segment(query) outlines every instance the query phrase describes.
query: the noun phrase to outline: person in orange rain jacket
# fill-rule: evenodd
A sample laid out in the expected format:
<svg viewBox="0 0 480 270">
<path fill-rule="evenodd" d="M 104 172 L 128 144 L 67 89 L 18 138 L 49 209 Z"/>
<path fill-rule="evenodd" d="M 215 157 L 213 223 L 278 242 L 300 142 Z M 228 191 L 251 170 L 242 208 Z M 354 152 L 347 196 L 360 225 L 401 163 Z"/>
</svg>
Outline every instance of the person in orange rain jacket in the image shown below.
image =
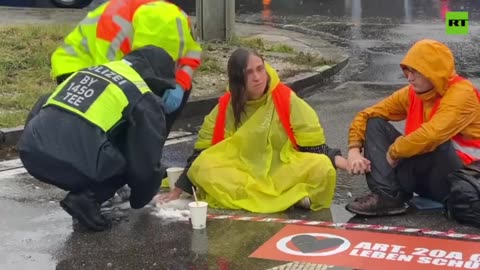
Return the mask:
<svg viewBox="0 0 480 270">
<path fill-rule="evenodd" d="M 407 79 L 409 84 L 378 103 L 358 113 L 353 120 L 349 132 L 349 149 L 348 153 L 349 171 L 353 174 L 366 174 L 367 183 L 372 193 L 356 199 L 345 207 L 348 211 L 362 215 L 388 215 L 405 213 L 407 207 L 405 203 L 411 198 L 414 192 L 422 196 L 442 203 L 449 193 L 448 174 L 480 158 L 480 111 L 479 94 L 471 82 L 459 76 L 455 71 L 454 56 L 447 46 L 437 41 L 424 39 L 415 43 L 407 53 L 400 65 Z M 400 133 L 387 121 L 400 121 L 406 119 L 405 134 Z"/>
</svg>

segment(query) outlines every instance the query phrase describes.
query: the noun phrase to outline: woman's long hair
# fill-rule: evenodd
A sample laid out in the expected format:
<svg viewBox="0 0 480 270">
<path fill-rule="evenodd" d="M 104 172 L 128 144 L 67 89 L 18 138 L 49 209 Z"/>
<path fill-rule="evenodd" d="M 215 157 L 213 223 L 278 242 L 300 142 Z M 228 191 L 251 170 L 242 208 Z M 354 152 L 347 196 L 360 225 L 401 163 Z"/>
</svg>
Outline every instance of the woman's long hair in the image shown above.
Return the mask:
<svg viewBox="0 0 480 270">
<path fill-rule="evenodd" d="M 246 70 L 248 63 L 248 59 L 250 55 L 254 55 L 258 57 L 264 61 L 263 57 L 259 53 L 254 50 L 241 48 L 235 50 L 229 58 L 227 66 L 227 70 L 229 85 L 231 96 L 231 100 L 234 116 L 235 124 L 235 128 L 237 128 L 241 122 L 241 117 L 244 112 L 245 114 L 245 106 L 248 99 L 246 88 Z"/>
</svg>

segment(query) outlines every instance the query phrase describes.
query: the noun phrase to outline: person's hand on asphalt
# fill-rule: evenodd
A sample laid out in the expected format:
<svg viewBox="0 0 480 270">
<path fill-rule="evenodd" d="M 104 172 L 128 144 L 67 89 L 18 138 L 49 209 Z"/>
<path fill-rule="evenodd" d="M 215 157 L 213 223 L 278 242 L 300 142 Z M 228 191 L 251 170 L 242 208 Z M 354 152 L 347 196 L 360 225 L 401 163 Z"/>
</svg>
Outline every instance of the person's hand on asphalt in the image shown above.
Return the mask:
<svg viewBox="0 0 480 270">
<path fill-rule="evenodd" d="M 160 203 L 161 204 L 169 202 L 175 200 L 179 199 L 181 194 L 183 193 L 182 189 L 175 187 L 174 189 L 167 193 L 157 194 L 153 199 L 154 203 L 156 204 Z"/>
<path fill-rule="evenodd" d="M 169 114 L 177 110 L 180 106 L 182 102 L 184 94 L 184 90 L 181 86 L 177 84 L 175 89 L 167 89 L 163 95 L 162 99 L 164 103 L 165 113 Z"/>
<path fill-rule="evenodd" d="M 389 152 L 387 152 L 386 157 L 386 159 L 389 164 L 392 168 L 395 168 L 398 164 L 399 160 L 398 159 L 394 159 L 390 156 Z"/>
<path fill-rule="evenodd" d="M 348 172 L 353 175 L 365 174 L 366 173 L 370 172 L 371 168 L 371 162 L 362 155 L 359 148 L 351 148 L 348 153 L 348 158 L 347 156 L 348 164 Z"/>
<path fill-rule="evenodd" d="M 348 160 L 342 156 L 338 155 L 337 157 L 336 155 L 334 160 L 336 168 L 337 168 L 349 171 L 348 170 L 349 166 L 348 165 Z"/>
</svg>

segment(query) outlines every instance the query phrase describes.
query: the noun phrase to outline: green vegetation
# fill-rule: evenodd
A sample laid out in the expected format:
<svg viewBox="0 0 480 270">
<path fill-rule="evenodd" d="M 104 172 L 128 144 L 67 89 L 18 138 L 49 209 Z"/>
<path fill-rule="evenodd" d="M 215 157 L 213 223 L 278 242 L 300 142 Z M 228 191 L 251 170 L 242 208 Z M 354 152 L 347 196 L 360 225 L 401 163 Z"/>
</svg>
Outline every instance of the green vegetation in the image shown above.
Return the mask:
<svg viewBox="0 0 480 270">
<path fill-rule="evenodd" d="M 262 39 L 258 38 L 244 38 L 234 37 L 229 43 L 229 45 L 234 46 L 251 48 L 259 51 L 260 52 L 266 51 L 270 52 L 289 53 L 295 53 L 295 50 L 291 47 L 287 45 L 283 44 L 273 44 L 269 45 L 265 43 Z"/>
<path fill-rule="evenodd" d="M 309 53 L 298 52 L 295 56 L 289 58 L 288 60 L 292 63 L 296 64 L 309 66 L 314 67 L 333 64 L 333 63 L 326 60 L 325 59 Z"/>
<path fill-rule="evenodd" d="M 56 85 L 55 81 L 50 77 L 50 55 L 54 50 L 62 41 L 65 35 L 72 29 L 73 25 L 0 25 L 0 32 L 0 127 L 9 127 L 22 125 L 29 111 L 38 97 L 44 93 L 51 92 Z"/>
<path fill-rule="evenodd" d="M 229 45 L 251 48 L 256 50 L 260 52 L 272 52 L 290 54 L 293 56 L 287 58 L 287 60 L 294 64 L 300 65 L 304 65 L 314 67 L 318 66 L 332 64 L 323 58 L 309 53 L 299 52 L 295 51 L 292 47 L 284 44 L 266 44 L 262 39 L 258 38 L 243 38 L 233 37 Z"/>
<path fill-rule="evenodd" d="M 202 53 L 202 62 L 201 66 L 197 69 L 198 72 L 203 73 L 221 73 L 225 72 L 223 68 L 221 66 L 218 60 L 215 59 L 210 56 L 206 53 Z"/>
<path fill-rule="evenodd" d="M 0 25 L 0 127 L 12 127 L 24 124 L 27 115 L 34 103 L 40 95 L 53 91 L 57 83 L 51 78 L 50 71 L 51 67 L 50 62 L 51 53 L 62 43 L 64 38 L 73 28 L 75 24 L 42 24 L 38 25 Z M 236 37 L 227 43 L 220 42 L 203 44 L 202 64 L 197 71 L 201 74 L 225 74 L 226 62 L 230 53 L 234 47 L 244 47 L 253 48 L 261 52 L 268 52 L 285 54 L 285 59 L 297 65 L 316 66 L 328 64 L 325 60 L 317 56 L 295 51 L 292 47 L 284 44 L 270 44 L 259 38 L 242 38 Z M 306 70 L 291 69 L 281 72 L 282 77 L 289 77 Z"/>
</svg>

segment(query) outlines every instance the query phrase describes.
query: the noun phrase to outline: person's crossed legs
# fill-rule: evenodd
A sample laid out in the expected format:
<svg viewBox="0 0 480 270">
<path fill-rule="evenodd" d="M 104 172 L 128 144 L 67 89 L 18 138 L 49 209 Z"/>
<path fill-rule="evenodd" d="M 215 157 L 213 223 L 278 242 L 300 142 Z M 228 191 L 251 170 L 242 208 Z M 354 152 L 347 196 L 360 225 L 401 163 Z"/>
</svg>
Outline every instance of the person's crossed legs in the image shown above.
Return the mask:
<svg viewBox="0 0 480 270">
<path fill-rule="evenodd" d="M 372 192 L 364 196 L 357 198 L 346 206 L 347 211 L 362 215 L 387 215 L 400 214 L 406 211 L 405 203 L 411 198 L 414 192 L 431 199 L 442 202 L 449 193 L 449 185 L 447 179 L 448 174 L 462 167 L 462 162 L 456 154 L 451 142 L 447 142 L 439 146 L 435 151 L 410 158 L 401 160 L 396 168 L 391 168 L 386 159 L 386 154 L 390 146 L 401 133 L 388 121 L 378 118 L 368 120 L 365 139 L 365 157 L 371 161 L 371 172 L 366 175 L 367 184 Z"/>
</svg>

